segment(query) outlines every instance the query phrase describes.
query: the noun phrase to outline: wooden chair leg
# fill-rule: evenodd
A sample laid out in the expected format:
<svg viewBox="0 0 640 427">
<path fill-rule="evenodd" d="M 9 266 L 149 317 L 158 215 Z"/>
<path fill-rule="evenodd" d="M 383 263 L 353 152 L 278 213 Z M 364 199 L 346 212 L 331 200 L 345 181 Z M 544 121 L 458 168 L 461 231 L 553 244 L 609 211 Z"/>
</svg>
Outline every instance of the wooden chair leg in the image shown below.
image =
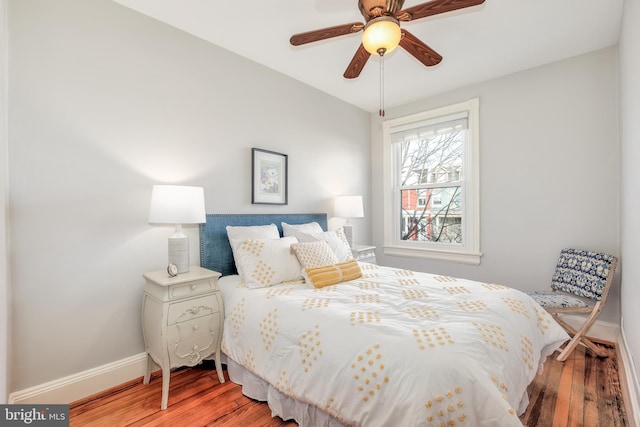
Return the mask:
<svg viewBox="0 0 640 427">
<path fill-rule="evenodd" d="M 558 356 L 557 356 L 556 360 L 562 362 L 564 362 L 575 348 L 580 342 L 581 335 L 575 335 L 564 348 Z"/>
<path fill-rule="evenodd" d="M 594 310 L 579 330 L 577 330 L 570 325 L 565 321 L 556 313 L 551 313 L 555 320 L 573 337 L 567 344 L 556 359 L 561 362 L 565 361 L 578 344 L 582 343 L 599 357 L 607 357 L 608 355 L 607 351 L 598 347 L 590 340 L 585 335 L 586 333 L 597 318 L 600 310 Z"/>
<path fill-rule="evenodd" d="M 608 357 L 608 353 L 606 350 L 595 344 L 587 337 L 582 335 L 581 339 L 581 343 L 591 350 L 599 357 L 604 358 Z"/>
</svg>

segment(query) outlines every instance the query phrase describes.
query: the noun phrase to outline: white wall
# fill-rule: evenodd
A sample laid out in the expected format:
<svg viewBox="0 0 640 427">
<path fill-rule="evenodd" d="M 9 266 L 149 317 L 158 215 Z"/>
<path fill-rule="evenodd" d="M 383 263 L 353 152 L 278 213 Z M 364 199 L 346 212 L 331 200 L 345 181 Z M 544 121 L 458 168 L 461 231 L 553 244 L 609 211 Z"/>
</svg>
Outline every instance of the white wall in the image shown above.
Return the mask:
<svg viewBox="0 0 640 427">
<path fill-rule="evenodd" d="M 144 352 L 139 316 L 144 272 L 165 268 L 167 239 L 172 227 L 152 227 L 147 222 L 151 186 L 157 183 L 183 183 L 205 187 L 207 213 L 330 212 L 333 194 L 370 194 L 370 135 L 369 114 L 309 87 L 108 0 L 9 0 L 9 139 L 12 291 L 13 295 L 12 392 Z M 289 205 L 281 207 L 250 204 L 251 146 L 289 154 Z M 197 228 L 185 227 L 191 238 L 192 264 L 198 264 Z M 362 242 L 370 241 L 368 218 L 357 225 Z"/>
<path fill-rule="evenodd" d="M 413 258 L 407 259 L 383 255 L 383 250 L 378 251 L 378 261 L 395 266 L 503 284 L 523 289 L 547 289 L 561 248 L 569 246 L 606 251 L 619 256 L 618 227 L 618 143 L 617 52 L 615 48 L 610 48 L 456 90 L 409 105 L 387 110 L 386 120 L 477 97 L 480 99 L 480 146 L 481 264 L 477 266 Z M 382 212 L 382 185 L 380 121 L 376 118 L 372 124 L 373 146 L 373 212 Z M 619 318 L 619 286 L 617 282 L 601 319 L 617 323 Z M 375 215 L 373 223 L 373 243 L 381 248 L 383 244 L 383 227 L 381 215 Z"/>
<path fill-rule="evenodd" d="M 637 375 L 640 371 L 640 285 L 640 263 L 640 222 L 639 218 L 640 208 L 640 135 L 640 83 L 638 79 L 640 75 L 640 4 L 636 1 L 626 1 L 624 10 L 620 44 L 620 82 L 621 148 L 622 181 L 621 194 L 621 230 L 622 262 L 623 267 L 621 301 L 622 332 L 626 340 L 633 367 L 636 373 L 636 383 L 629 386 L 635 387 L 635 395 L 640 397 L 640 388 Z M 637 419 L 640 419 L 640 414 L 636 414 Z M 636 409 L 640 403 L 636 402 Z"/>
<path fill-rule="evenodd" d="M 10 309 L 9 298 L 8 245 L 8 237 L 7 233 L 8 223 L 7 213 L 8 209 L 8 167 L 7 144 L 7 63 L 8 56 L 7 47 L 7 0 L 0 0 L 0 166 L 0 213 L 0 345 L 0 404 L 7 403 L 9 379 L 8 374 L 8 368 L 9 352 L 8 348 L 9 338 L 9 323 Z"/>
</svg>

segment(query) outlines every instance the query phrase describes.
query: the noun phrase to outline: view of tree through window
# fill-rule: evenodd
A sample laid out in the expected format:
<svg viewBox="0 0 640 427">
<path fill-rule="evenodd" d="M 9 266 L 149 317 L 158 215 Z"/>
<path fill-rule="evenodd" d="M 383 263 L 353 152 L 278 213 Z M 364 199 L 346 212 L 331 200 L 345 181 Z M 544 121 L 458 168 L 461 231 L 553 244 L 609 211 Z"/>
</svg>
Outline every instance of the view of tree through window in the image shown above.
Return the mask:
<svg viewBox="0 0 640 427">
<path fill-rule="evenodd" d="M 400 146 L 396 148 L 399 176 L 399 185 L 401 204 L 400 239 L 406 241 L 410 240 L 454 244 L 463 244 L 463 189 L 462 185 L 464 144 L 467 132 L 466 119 L 460 119 L 396 133 L 391 138 Z"/>
</svg>

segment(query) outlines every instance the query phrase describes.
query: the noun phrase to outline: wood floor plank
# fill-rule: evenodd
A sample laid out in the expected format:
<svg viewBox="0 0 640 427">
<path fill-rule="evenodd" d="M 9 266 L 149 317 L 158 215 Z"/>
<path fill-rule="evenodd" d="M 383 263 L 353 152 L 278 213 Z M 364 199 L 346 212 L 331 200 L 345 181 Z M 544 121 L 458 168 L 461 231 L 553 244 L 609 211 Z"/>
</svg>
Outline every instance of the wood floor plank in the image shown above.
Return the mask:
<svg viewBox="0 0 640 427">
<path fill-rule="evenodd" d="M 572 382 L 571 386 L 570 395 L 571 397 L 569 409 L 568 425 L 573 425 L 580 426 L 584 425 L 584 398 L 583 398 L 585 390 L 584 374 L 585 364 L 585 347 L 579 346 L 581 348 L 576 348 L 572 356 L 573 362 Z M 569 369 L 568 365 L 565 369 Z"/>
<path fill-rule="evenodd" d="M 249 426 L 263 426 L 267 427 L 290 426 L 297 426 L 297 423 L 291 421 L 289 422 L 285 422 L 278 417 L 274 418 L 271 418 L 271 411 L 266 404 L 260 405 L 246 405 L 240 410 L 226 415 L 216 420 L 207 426 L 224 427 Z"/>
<path fill-rule="evenodd" d="M 253 400 L 242 394 L 242 387 L 228 380 L 221 385 L 218 381 L 214 363 L 206 362 L 198 367 L 178 369 L 171 373 L 168 410 L 160 410 L 162 379 L 156 373 L 149 385 L 142 385 L 142 378 L 77 402 L 70 404 L 70 427 L 114 427 L 189 427 L 194 426 L 237 427 L 295 427 L 298 423 L 271 417 L 271 411 L 266 403 Z M 525 427 L 550 427 L 556 425 L 564 427 L 628 427 L 624 405 L 615 348 L 609 348 L 609 358 L 599 359 L 580 345 L 565 363 L 554 360 L 557 352 L 546 359 L 543 371 L 536 376 L 528 388 L 530 400 L 527 410 L 519 417 Z"/>
<path fill-rule="evenodd" d="M 154 426 L 162 424 L 164 419 L 169 419 L 169 421 L 177 419 L 186 426 L 206 425 L 214 421 L 222 416 L 226 413 L 232 413 L 240 407 L 235 399 L 238 392 L 236 388 L 229 388 L 224 394 L 214 393 L 203 393 L 196 399 L 185 400 L 164 411 L 158 412 L 144 419 L 137 423 L 129 424 L 132 426 Z M 206 411 L 202 411 L 203 402 L 208 402 L 209 406 Z"/>
<path fill-rule="evenodd" d="M 555 427 L 563 427 L 569 424 L 569 411 L 571 399 L 571 388 L 573 381 L 573 370 L 575 355 L 574 351 L 565 361 L 561 371 L 556 400 L 555 408 L 552 425 Z"/>
<path fill-rule="evenodd" d="M 608 393 L 612 416 L 613 426 L 615 427 L 619 427 L 623 425 L 619 421 L 616 415 L 620 410 L 624 411 L 624 404 L 622 398 L 622 390 L 620 378 L 618 374 L 617 354 L 616 354 L 615 350 L 609 349 L 609 357 L 603 362 L 605 362 L 608 381 Z"/>
<path fill-rule="evenodd" d="M 553 359 L 549 359 L 554 356 L 552 354 L 547 360 L 549 370 L 549 374 L 545 386 L 545 391 L 541 406 L 541 411 L 538 419 L 539 425 L 549 426 L 553 426 L 553 421 L 558 399 L 558 389 L 560 382 L 564 365 L 557 363 L 553 363 Z"/>
<path fill-rule="evenodd" d="M 597 387 L 600 392 L 598 402 L 598 412 L 600 425 L 605 425 L 613 427 L 619 425 L 614 420 L 614 414 L 617 409 L 615 403 L 614 389 L 612 391 L 612 384 L 617 382 L 617 374 L 615 379 L 609 377 L 610 373 L 609 365 L 610 366 L 611 359 L 609 357 L 602 360 L 603 363 L 598 364 Z"/>
<path fill-rule="evenodd" d="M 585 427 L 593 427 L 597 426 L 598 414 L 598 400 L 597 379 L 598 369 L 597 371 L 598 359 L 590 357 L 585 357 L 585 361 L 584 382 L 585 386 L 584 395 L 584 413 Z"/>
<path fill-rule="evenodd" d="M 143 393 L 124 392 L 119 398 L 110 398 L 111 404 L 105 404 L 85 414 L 112 419 L 119 425 L 128 425 L 138 419 L 157 414 L 160 408 L 161 390 L 161 378 L 151 383 Z M 169 398 L 169 404 L 175 404 L 183 400 L 192 400 L 192 396 L 197 396 L 204 391 L 217 384 L 218 380 L 213 381 L 210 375 L 203 375 L 196 378 L 190 378 L 185 372 L 177 371 L 171 378 Z M 79 417 L 79 425 L 82 425 L 83 418 Z M 133 406 L 136 410 L 132 411 Z"/>
</svg>

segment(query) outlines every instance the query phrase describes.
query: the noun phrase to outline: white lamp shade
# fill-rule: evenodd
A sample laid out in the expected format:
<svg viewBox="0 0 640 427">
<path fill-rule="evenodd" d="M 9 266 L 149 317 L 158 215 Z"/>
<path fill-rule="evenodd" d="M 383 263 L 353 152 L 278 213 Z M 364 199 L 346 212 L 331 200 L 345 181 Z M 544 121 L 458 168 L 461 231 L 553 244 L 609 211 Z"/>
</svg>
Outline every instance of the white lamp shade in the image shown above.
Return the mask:
<svg viewBox="0 0 640 427">
<path fill-rule="evenodd" d="M 198 224 L 206 222 L 204 192 L 202 187 L 167 185 L 154 185 L 152 191 L 149 215 L 149 223 L 156 224 Z"/>
<path fill-rule="evenodd" d="M 363 201 L 362 196 L 336 196 L 334 200 L 334 216 L 341 218 L 360 218 L 364 217 L 363 205 Z"/>
</svg>

